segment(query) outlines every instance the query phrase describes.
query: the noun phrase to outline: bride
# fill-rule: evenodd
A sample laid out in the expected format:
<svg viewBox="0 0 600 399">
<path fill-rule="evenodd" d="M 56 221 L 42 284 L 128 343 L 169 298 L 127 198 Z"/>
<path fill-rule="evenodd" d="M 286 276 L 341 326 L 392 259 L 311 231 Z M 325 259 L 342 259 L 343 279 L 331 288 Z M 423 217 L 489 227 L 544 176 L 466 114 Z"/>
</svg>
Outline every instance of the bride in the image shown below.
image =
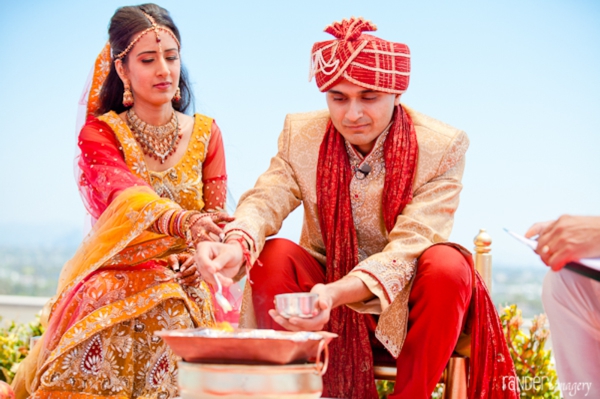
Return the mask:
<svg viewBox="0 0 600 399">
<path fill-rule="evenodd" d="M 220 211 L 225 206 L 226 190 L 225 158 L 220 130 L 211 118 L 198 114 L 191 116 L 184 114 L 191 102 L 191 92 L 180 58 L 180 34 L 167 10 L 153 4 L 119 8 L 112 17 L 109 28 L 109 43 L 97 59 L 88 101 L 88 118 L 79 135 L 78 186 L 87 209 L 94 221 L 92 230 L 73 257 L 62 270 L 56 295 L 45 308 L 48 315 L 46 332 L 20 367 L 13 385 L 18 397 L 48 398 L 141 397 L 164 399 L 177 396 L 177 358 L 154 331 L 214 325 L 214 314 L 210 292 L 197 271 L 189 249 L 202 240 L 219 240 L 223 233 L 218 224 L 233 220 Z"/>
</svg>

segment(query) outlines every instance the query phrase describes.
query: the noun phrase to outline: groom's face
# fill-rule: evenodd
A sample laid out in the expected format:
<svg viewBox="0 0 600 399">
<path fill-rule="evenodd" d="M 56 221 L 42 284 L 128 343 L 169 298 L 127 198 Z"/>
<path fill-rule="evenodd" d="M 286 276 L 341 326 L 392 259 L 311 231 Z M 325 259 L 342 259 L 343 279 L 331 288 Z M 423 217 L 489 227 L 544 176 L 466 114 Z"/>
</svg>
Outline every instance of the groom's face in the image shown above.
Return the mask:
<svg viewBox="0 0 600 399">
<path fill-rule="evenodd" d="M 343 80 L 328 91 L 326 97 L 331 119 L 333 124 L 343 137 L 364 155 L 368 154 L 374 146 L 376 140 L 388 125 L 392 119 L 394 108 L 400 101 L 400 96 L 364 88 L 348 81 Z"/>
</svg>

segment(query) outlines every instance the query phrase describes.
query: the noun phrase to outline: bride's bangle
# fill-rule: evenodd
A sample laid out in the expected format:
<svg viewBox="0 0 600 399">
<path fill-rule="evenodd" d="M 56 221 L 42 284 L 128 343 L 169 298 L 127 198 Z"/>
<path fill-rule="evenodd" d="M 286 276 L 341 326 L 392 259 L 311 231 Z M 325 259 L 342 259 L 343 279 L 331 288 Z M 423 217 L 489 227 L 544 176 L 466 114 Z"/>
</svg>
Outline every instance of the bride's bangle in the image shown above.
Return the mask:
<svg viewBox="0 0 600 399">
<path fill-rule="evenodd" d="M 195 238 L 192 234 L 192 227 L 196 225 L 200 220 L 206 217 L 211 217 L 211 214 L 194 211 L 194 214 L 189 217 L 186 222 L 187 222 L 184 227 L 185 235 L 188 245 L 192 247 L 195 246 L 201 237 L 197 236 Z"/>
</svg>

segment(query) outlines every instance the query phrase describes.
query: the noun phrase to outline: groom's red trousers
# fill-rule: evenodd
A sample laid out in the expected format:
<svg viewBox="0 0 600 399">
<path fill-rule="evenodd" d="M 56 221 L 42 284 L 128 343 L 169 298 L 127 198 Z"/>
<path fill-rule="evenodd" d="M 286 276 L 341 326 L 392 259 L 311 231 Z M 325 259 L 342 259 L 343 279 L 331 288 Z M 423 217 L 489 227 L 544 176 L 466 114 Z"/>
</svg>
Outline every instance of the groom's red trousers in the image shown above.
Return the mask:
<svg viewBox="0 0 600 399">
<path fill-rule="evenodd" d="M 459 337 L 469 305 L 472 291 L 472 274 L 471 267 L 460 252 L 451 246 L 437 245 L 426 250 L 419 258 L 415 280 L 409 298 L 409 313 L 408 330 L 405 342 L 398 359 L 394 359 L 374 336 L 374 331 L 370 332 L 370 339 L 374 354 L 375 362 L 394 362 L 397 368 L 396 387 L 391 399 L 409 398 L 411 399 L 430 398 L 433 391 L 453 351 Z M 263 267 L 255 265 L 251 271 L 254 310 L 259 328 L 283 329 L 269 315 L 267 311 L 274 308 L 274 296 L 283 293 L 308 292 L 316 283 L 325 283 L 325 268 L 305 250 L 297 244 L 285 239 L 272 239 L 267 241 L 259 258 Z"/>
</svg>

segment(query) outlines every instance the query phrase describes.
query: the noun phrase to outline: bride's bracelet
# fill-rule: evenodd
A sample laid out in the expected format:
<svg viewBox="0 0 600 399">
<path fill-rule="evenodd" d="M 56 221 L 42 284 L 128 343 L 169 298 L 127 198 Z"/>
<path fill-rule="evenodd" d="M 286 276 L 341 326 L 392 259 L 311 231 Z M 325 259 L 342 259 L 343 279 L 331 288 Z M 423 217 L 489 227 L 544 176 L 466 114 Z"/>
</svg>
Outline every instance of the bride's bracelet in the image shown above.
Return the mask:
<svg viewBox="0 0 600 399">
<path fill-rule="evenodd" d="M 196 212 L 188 219 L 188 223 L 187 230 L 191 230 L 192 227 L 198 222 L 202 219 L 206 217 L 210 217 L 213 215 L 209 213 L 204 213 Z"/>
<path fill-rule="evenodd" d="M 156 233 L 160 234 L 169 235 L 169 226 L 171 218 L 175 214 L 179 211 L 171 209 L 166 211 L 160 216 L 156 219 L 154 223 L 150 226 L 150 230 Z"/>
<path fill-rule="evenodd" d="M 202 237 L 198 236 L 194 237 L 192 233 L 192 227 L 201 220 L 207 217 L 211 217 L 213 215 L 209 213 L 202 213 L 197 211 L 188 218 L 184 227 L 185 234 L 185 238 L 187 242 L 189 247 L 193 248 Z"/>
<path fill-rule="evenodd" d="M 196 211 L 174 210 L 169 210 L 165 212 L 151 225 L 150 230 L 156 233 L 184 239 L 189 241 L 190 233 L 190 227 L 206 214 Z"/>
</svg>

